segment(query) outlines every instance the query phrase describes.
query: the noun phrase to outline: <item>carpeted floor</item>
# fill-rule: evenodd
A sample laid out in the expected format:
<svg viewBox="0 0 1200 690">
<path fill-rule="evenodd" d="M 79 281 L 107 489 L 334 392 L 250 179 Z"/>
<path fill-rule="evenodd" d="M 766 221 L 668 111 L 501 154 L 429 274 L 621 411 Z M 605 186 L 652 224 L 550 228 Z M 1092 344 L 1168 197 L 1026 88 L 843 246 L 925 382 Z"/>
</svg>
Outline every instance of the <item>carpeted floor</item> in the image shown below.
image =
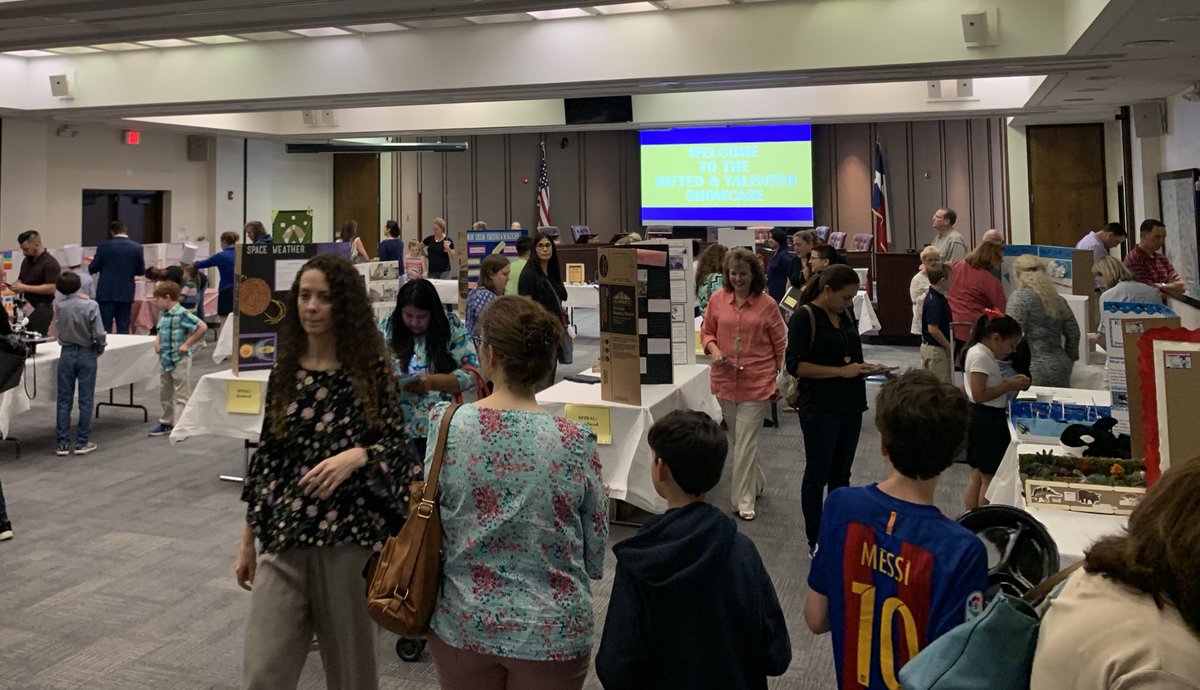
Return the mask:
<svg viewBox="0 0 1200 690">
<path fill-rule="evenodd" d="M 148 690 L 239 687 L 244 620 L 250 596 L 236 587 L 231 567 L 244 515 L 237 485 L 218 481 L 219 474 L 240 474 L 244 462 L 241 442 L 213 437 L 197 438 L 172 447 L 165 438 L 146 437 L 157 413 L 157 397 L 138 396 L 151 411 L 151 423 L 142 424 L 140 411 L 105 408 L 93 431 L 100 450 L 82 457 L 54 457 L 54 403 L 41 400 L 13 422 L 13 435 L 22 440 L 19 460 L 7 444 L 0 446 L 0 475 L 15 533 L 13 541 L 0 543 L 0 688 L 30 690 L 70 688 Z M 799 497 L 803 460 L 800 431 L 795 415 L 784 415 L 779 428 L 763 430 L 761 451 L 768 482 L 755 522 L 737 524 L 756 543 L 786 611 L 794 653 L 790 669 L 769 687 L 790 690 L 834 687 L 830 639 L 809 634 L 801 618 L 808 566 Z M 394 652 L 395 637 L 381 632 L 377 646 L 382 688 L 414 690 L 437 687 L 430 659 L 404 664 Z M 853 480 L 857 484 L 880 480 L 885 475 L 872 413 L 866 413 Z M 597 356 L 596 321 L 580 311 L 583 336 L 576 343 L 576 365 L 559 369 L 560 377 L 590 366 Z M 949 516 L 957 515 L 966 479 L 965 465 L 951 467 L 939 488 L 938 504 Z M 908 367 L 918 364 L 916 349 L 867 346 L 867 359 Z M 613 573 L 611 556 L 602 581 L 593 583 L 597 631 L 603 624 Z M 300 687 L 324 688 L 319 658 L 312 654 Z M 216 370 L 207 351 L 199 357 L 192 378 Z M 717 506 L 728 504 L 727 476 L 709 497 Z M 613 526 L 610 544 L 632 535 L 633 528 Z M 601 688 L 592 674 L 586 688 Z"/>
</svg>

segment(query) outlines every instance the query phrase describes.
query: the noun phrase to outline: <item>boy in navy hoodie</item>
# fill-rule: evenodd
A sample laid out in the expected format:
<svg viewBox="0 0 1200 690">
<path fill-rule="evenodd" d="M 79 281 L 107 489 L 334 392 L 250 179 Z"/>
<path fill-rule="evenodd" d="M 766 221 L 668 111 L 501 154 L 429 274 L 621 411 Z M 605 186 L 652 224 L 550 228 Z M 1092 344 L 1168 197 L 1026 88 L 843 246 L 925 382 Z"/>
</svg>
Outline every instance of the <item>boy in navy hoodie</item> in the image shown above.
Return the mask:
<svg viewBox="0 0 1200 690">
<path fill-rule="evenodd" d="M 607 690 L 647 689 L 728 690 L 766 689 L 766 677 L 782 675 L 791 661 L 791 648 L 784 617 L 772 583 L 752 542 L 738 532 L 732 519 L 704 500 L 704 494 L 719 483 L 728 443 L 718 424 L 701 411 L 674 411 L 653 425 L 647 439 L 655 456 L 651 476 L 657 492 L 668 501 L 668 512 L 646 519 L 636 535 L 613 546 L 617 568 L 602 640 L 596 659 L 596 674 Z"/>
</svg>

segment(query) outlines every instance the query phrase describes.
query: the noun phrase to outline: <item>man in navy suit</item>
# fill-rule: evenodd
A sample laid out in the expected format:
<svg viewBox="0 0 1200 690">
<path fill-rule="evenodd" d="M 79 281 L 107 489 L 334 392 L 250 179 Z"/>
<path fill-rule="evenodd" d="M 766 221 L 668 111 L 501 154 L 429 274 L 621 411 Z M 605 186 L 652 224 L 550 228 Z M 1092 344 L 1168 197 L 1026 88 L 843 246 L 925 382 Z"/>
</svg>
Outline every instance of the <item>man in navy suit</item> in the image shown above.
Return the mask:
<svg viewBox="0 0 1200 690">
<path fill-rule="evenodd" d="M 109 231 L 110 239 L 100 245 L 88 269 L 91 274 L 101 273 L 95 292 L 105 330 L 110 333 L 129 334 L 132 305 L 135 293 L 135 277 L 145 274 L 145 264 L 143 246 L 129 239 L 124 221 L 116 220 L 111 223 Z M 114 318 L 117 326 L 113 331 Z"/>
</svg>

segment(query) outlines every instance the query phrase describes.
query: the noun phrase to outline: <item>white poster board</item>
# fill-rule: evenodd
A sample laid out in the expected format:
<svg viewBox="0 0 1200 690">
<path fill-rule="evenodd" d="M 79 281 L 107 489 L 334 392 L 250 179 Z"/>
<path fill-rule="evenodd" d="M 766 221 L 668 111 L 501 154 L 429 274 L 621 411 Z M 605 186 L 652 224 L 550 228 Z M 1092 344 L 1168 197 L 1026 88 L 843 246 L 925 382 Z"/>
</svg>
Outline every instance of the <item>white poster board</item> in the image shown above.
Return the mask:
<svg viewBox="0 0 1200 690">
<path fill-rule="evenodd" d="M 696 288 L 691 239 L 652 239 L 633 244 L 639 244 L 668 247 L 668 265 L 671 287 L 670 309 L 671 313 L 671 350 L 674 366 L 695 364 L 695 330 Z"/>
<path fill-rule="evenodd" d="M 1128 319 L 1162 316 L 1174 316 L 1173 312 L 1160 303 L 1150 304 L 1119 302 L 1106 302 L 1101 305 L 1101 321 L 1106 339 L 1107 360 L 1106 364 L 1107 384 L 1112 396 L 1112 415 L 1117 420 L 1116 433 L 1131 434 L 1128 382 L 1125 349 L 1126 331 L 1122 322 Z"/>
</svg>

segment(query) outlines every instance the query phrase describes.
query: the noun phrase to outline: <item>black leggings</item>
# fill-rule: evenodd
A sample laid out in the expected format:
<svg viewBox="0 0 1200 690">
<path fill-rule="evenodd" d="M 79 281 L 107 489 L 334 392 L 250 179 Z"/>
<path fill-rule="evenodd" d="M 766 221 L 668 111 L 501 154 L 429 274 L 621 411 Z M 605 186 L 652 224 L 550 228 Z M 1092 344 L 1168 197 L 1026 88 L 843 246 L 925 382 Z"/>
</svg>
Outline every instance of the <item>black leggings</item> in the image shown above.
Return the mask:
<svg viewBox="0 0 1200 690">
<path fill-rule="evenodd" d="M 801 496 L 806 534 L 810 549 L 817 544 L 826 488 L 830 491 L 849 485 L 852 465 L 862 426 L 862 412 L 845 413 L 816 410 L 804 410 L 799 415 L 805 449 L 805 467 L 802 481 Z"/>
</svg>

